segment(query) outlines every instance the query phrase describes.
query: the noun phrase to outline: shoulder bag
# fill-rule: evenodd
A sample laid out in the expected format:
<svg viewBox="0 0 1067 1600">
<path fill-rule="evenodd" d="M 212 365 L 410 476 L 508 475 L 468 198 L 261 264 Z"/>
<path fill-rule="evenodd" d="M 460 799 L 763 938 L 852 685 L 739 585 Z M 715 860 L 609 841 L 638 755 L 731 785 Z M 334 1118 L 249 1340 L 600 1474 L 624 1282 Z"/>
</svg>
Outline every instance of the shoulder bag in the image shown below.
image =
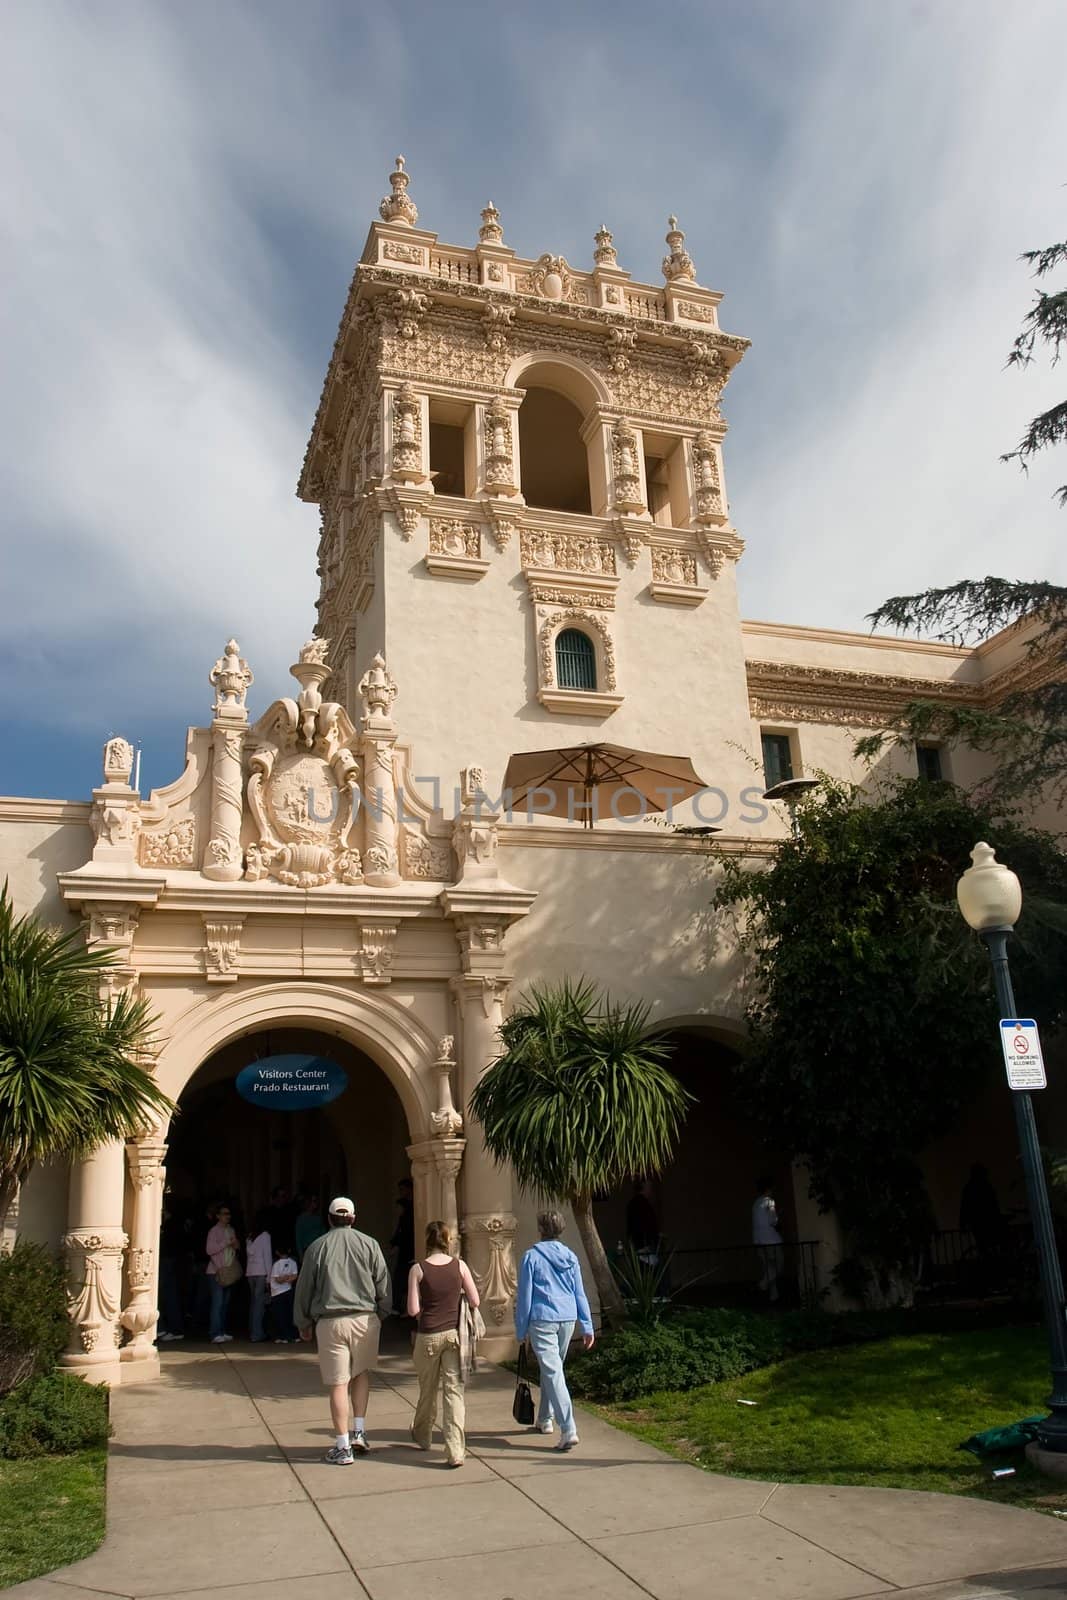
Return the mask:
<svg viewBox="0 0 1067 1600">
<path fill-rule="evenodd" d="M 517 1379 L 512 1411 L 514 1420 L 521 1426 L 532 1426 L 535 1419 L 535 1409 L 528 1378 L 528 1367 L 525 1343 L 520 1346 L 518 1360 Z"/>
<path fill-rule="evenodd" d="M 221 1287 L 229 1287 L 236 1283 L 243 1275 L 243 1271 L 235 1249 L 231 1245 L 224 1248 L 222 1264 L 216 1269 L 216 1278 Z"/>
</svg>

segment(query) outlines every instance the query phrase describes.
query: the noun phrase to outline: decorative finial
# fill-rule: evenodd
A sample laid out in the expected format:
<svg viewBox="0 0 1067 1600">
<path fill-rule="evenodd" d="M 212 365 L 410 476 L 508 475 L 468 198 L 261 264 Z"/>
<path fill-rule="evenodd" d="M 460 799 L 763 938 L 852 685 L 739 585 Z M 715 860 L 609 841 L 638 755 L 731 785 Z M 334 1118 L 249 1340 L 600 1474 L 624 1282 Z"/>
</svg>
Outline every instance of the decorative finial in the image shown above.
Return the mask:
<svg viewBox="0 0 1067 1600">
<path fill-rule="evenodd" d="M 479 241 L 486 244 L 503 245 L 503 231 L 500 221 L 500 214 L 491 200 L 481 213 L 482 224 L 479 230 Z"/>
<path fill-rule="evenodd" d="M 695 280 L 695 270 L 693 260 L 684 247 L 685 235 L 677 226 L 677 217 L 672 215 L 668 218 L 669 230 L 665 238 L 671 254 L 663 259 L 662 268 L 665 277 L 668 282 L 676 280 Z"/>
<path fill-rule="evenodd" d="M 216 699 L 213 709 L 215 715 L 230 714 L 246 715 L 245 708 L 247 690 L 254 681 L 254 676 L 248 666 L 247 661 L 240 656 L 240 647 L 235 639 L 231 638 L 209 674 L 208 681 L 216 692 Z"/>
<path fill-rule="evenodd" d="M 618 263 L 617 252 L 613 245 L 613 235 L 602 222 L 595 236 L 594 260 L 598 266 L 611 267 L 616 267 Z"/>
<path fill-rule="evenodd" d="M 379 651 L 358 685 L 358 692 L 362 698 L 364 706 L 364 725 L 370 724 L 380 726 L 391 725 L 391 709 L 398 692 L 397 685 L 389 673 L 383 655 Z"/>
<path fill-rule="evenodd" d="M 390 175 L 392 194 L 381 201 L 379 211 L 384 221 L 414 226 L 418 218 L 417 208 L 407 192 L 410 180 L 405 168 L 405 158 L 399 154 L 395 160 L 395 169 Z"/>
</svg>

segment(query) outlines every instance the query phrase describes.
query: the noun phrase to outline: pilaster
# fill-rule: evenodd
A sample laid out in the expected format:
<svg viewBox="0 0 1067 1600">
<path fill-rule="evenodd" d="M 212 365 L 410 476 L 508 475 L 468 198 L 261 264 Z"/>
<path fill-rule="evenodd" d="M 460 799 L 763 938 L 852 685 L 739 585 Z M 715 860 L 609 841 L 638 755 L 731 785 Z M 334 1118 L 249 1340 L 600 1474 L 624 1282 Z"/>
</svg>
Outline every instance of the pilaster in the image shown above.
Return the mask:
<svg viewBox="0 0 1067 1600">
<path fill-rule="evenodd" d="M 130 1339 L 120 1352 L 124 1383 L 150 1381 L 159 1375 L 159 1358 L 154 1342 L 158 1313 L 158 1245 L 165 1174 L 164 1165 L 165 1144 L 161 1136 L 150 1132 L 126 1143 L 126 1156 L 132 1193 L 132 1211 L 126 1269 L 128 1299 L 119 1319 Z"/>
<path fill-rule="evenodd" d="M 122 1227 L 124 1176 L 124 1155 L 122 1142 L 109 1141 L 71 1167 L 67 1231 L 62 1240 L 68 1267 L 71 1326 L 70 1343 L 59 1364 L 92 1382 L 119 1383 L 121 1376 L 119 1348 L 122 1338 L 122 1265 L 127 1236 Z"/>
</svg>

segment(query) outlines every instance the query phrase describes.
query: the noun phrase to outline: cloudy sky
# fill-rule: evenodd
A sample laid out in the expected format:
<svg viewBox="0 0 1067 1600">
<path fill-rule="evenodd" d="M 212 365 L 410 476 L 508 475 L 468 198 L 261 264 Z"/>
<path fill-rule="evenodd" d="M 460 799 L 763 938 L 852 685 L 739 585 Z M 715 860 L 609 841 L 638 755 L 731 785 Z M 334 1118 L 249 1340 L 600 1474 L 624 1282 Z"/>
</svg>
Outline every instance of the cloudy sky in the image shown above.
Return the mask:
<svg viewBox="0 0 1067 1600">
<path fill-rule="evenodd" d="M 727 394 L 727 474 L 734 519 L 748 546 L 740 575 L 746 616 L 857 629 L 880 599 L 971 574 L 1062 578 L 1066 516 L 1050 499 L 1064 464 L 1048 462 L 1026 477 L 997 458 L 1063 386 L 1043 365 L 1006 373 L 1003 362 L 1033 292 L 1019 253 L 1067 234 L 1067 13 L 1060 0 L 796 0 L 675 0 L 675 4 L 346 0 L 7 1 L 0 85 L 4 383 L 0 431 L 3 626 L 0 630 L 0 792 L 82 796 L 97 779 L 102 738 L 119 731 L 144 744 L 146 783 L 166 783 L 180 771 L 185 725 L 209 717 L 208 669 L 231 631 L 253 664 L 264 701 L 284 689 L 285 667 L 312 624 L 317 513 L 294 500 L 295 482 L 350 275 L 397 149 L 406 155 L 422 224 L 450 242 L 474 242 L 480 208 L 492 197 L 519 254 L 561 253 L 586 266 L 602 219 L 634 277 L 657 282 L 667 213 L 678 212 L 702 282 L 724 291 L 723 325 L 754 341 Z"/>
</svg>

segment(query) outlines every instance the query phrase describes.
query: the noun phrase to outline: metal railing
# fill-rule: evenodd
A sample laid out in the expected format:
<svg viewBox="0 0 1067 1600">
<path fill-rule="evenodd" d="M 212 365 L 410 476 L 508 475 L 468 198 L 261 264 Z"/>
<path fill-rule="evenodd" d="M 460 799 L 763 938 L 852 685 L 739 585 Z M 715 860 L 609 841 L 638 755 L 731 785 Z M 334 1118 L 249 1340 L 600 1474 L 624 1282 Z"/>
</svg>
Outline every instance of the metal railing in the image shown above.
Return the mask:
<svg viewBox="0 0 1067 1600">
<path fill-rule="evenodd" d="M 931 1235 L 919 1266 L 919 1287 L 927 1299 L 982 1298 L 1018 1291 L 1020 1284 L 1037 1274 L 1032 1230 L 1026 1217 L 1004 1217 L 1003 1224 L 979 1240 L 971 1231 L 963 1229 L 938 1230 Z"/>
<path fill-rule="evenodd" d="M 814 1301 L 818 1294 L 816 1259 L 817 1241 L 801 1241 L 770 1245 L 745 1244 L 677 1249 L 670 1254 L 670 1289 L 678 1298 L 709 1305 L 767 1303 L 773 1300 L 806 1303 Z"/>
</svg>

